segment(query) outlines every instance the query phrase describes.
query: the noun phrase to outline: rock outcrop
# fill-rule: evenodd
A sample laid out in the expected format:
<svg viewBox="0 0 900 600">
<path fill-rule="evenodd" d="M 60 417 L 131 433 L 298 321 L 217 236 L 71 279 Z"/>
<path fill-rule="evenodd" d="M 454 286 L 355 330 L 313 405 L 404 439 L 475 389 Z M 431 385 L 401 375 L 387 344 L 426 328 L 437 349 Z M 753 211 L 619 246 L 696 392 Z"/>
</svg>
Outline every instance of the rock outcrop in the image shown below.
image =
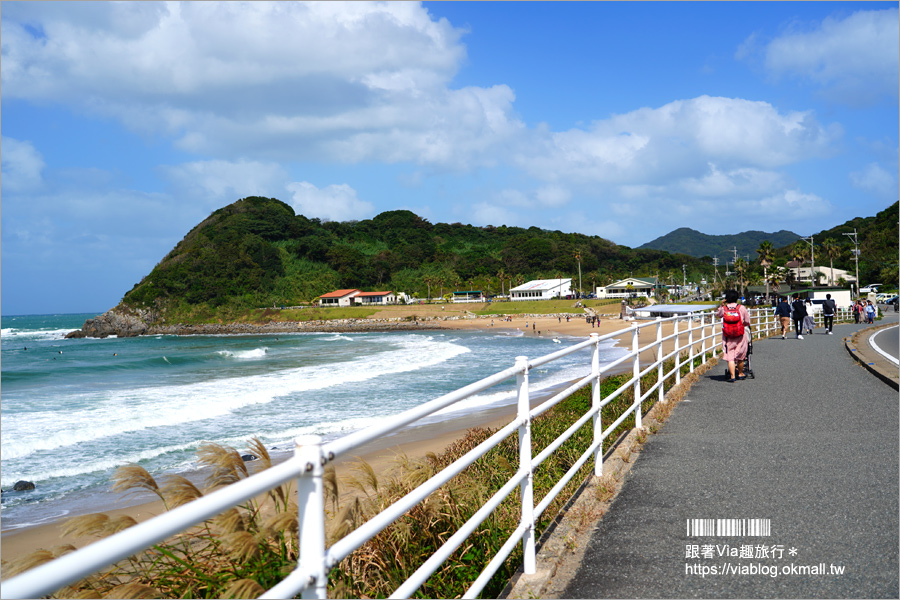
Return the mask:
<svg viewBox="0 0 900 600">
<path fill-rule="evenodd" d="M 29 491 L 35 489 L 35 483 L 28 481 L 21 480 L 14 483 L 13 491 Z"/>
<path fill-rule="evenodd" d="M 65 338 L 81 338 L 85 337 L 104 338 L 113 335 L 120 337 L 134 337 L 148 333 L 149 328 L 148 321 L 148 316 L 139 311 L 129 312 L 115 308 L 99 316 L 86 321 L 81 330 L 77 330 L 67 334 Z"/>
</svg>

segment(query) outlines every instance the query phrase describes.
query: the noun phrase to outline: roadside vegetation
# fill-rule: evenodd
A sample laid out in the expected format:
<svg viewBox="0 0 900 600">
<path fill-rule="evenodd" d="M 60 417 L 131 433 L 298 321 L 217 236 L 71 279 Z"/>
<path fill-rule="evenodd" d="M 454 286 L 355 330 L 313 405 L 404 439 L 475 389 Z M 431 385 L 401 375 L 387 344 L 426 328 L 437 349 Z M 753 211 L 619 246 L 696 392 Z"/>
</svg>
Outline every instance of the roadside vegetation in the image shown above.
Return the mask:
<svg viewBox="0 0 900 600">
<path fill-rule="evenodd" d="M 255 598 L 290 572 L 297 561 L 297 509 L 293 489 L 286 485 L 121 562 L 110 568 L 56 592 L 54 598 Z M 513 435 L 335 567 L 329 577 L 328 597 L 343 598 L 386 597 L 407 578 L 515 472 L 518 461 L 518 437 Z M 489 437 L 495 430 L 475 428 L 442 452 L 414 460 L 401 455 L 392 471 L 378 474 L 364 461 L 340 481 L 331 467 L 325 471 L 327 542 L 329 546 Z M 513 493 L 415 594 L 417 598 L 450 598 L 462 595 L 519 523 L 519 493 Z M 234 448 L 210 444 L 198 450 L 198 462 L 211 471 L 203 489 L 176 475 L 153 476 L 137 464 L 119 468 L 114 477 L 114 491 L 151 491 L 171 509 L 248 476 L 248 466 Z M 533 455 L 537 454 L 588 410 L 591 402 L 590 387 L 579 391 L 534 420 L 532 430 Z M 590 444 L 592 428 L 590 421 L 534 471 L 535 503 L 540 501 Z M 106 537 L 135 524 L 131 517 L 96 514 L 73 518 L 64 525 L 66 535 Z M 594 468 L 589 460 L 539 519 L 536 532 L 539 537 Z M 75 550 L 72 545 L 63 545 L 3 563 L 5 578 Z M 481 594 L 483 598 L 496 598 L 522 563 L 521 543 Z M 602 410 L 602 423 L 610 424 L 634 401 L 631 387 Z M 614 375 L 603 379 L 600 392 L 604 398 L 628 380 L 630 375 Z M 604 452 L 635 425 L 632 414 L 604 442 Z M 272 466 L 266 447 L 255 438 L 247 448 L 260 459 L 261 468 Z M 656 382 L 656 371 L 642 378 L 642 390 Z M 649 398 L 642 405 L 645 415 L 655 402 Z"/>
</svg>

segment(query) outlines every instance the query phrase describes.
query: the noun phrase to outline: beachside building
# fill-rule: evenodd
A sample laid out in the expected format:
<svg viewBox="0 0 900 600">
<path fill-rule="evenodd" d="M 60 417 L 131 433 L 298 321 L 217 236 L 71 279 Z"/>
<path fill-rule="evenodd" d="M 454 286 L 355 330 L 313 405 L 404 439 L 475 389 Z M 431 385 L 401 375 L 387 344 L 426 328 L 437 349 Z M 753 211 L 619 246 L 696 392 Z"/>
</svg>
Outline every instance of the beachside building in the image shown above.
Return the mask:
<svg viewBox="0 0 900 600">
<path fill-rule="evenodd" d="M 620 280 L 603 287 L 597 287 L 597 298 L 625 298 L 641 296 L 650 297 L 657 286 L 657 277 L 638 278 L 631 277 L 626 279 Z"/>
<path fill-rule="evenodd" d="M 360 292 L 352 298 L 353 303 L 365 306 L 372 305 L 385 305 L 397 303 L 397 295 L 391 291 L 377 291 L 373 292 Z"/>
<path fill-rule="evenodd" d="M 322 307 L 336 307 L 334 306 L 348 307 L 352 305 L 354 297 L 363 292 L 357 289 L 340 289 L 320 296 L 319 301 L 319 305 Z"/>
<path fill-rule="evenodd" d="M 832 279 L 832 271 L 827 262 L 824 264 L 816 264 L 815 271 L 820 272 L 819 281 L 814 285 L 836 285 L 842 277 L 847 284 L 856 283 L 856 273 L 837 268 L 833 268 L 833 282 Z M 801 267 L 799 269 L 798 283 L 813 283 L 813 270 L 811 266 Z M 791 271 L 797 278 L 798 270 L 798 261 L 790 261 L 785 264 L 785 268 Z"/>
<path fill-rule="evenodd" d="M 470 303 L 485 302 L 486 300 L 482 291 L 478 290 L 474 290 L 470 291 L 459 291 L 453 292 L 452 303 Z"/>
<path fill-rule="evenodd" d="M 510 297 L 512 301 L 535 300 L 544 300 L 561 297 L 571 294 L 571 278 L 559 278 L 561 279 L 537 280 L 530 281 L 522 285 L 515 287 L 510 290 Z"/>
</svg>

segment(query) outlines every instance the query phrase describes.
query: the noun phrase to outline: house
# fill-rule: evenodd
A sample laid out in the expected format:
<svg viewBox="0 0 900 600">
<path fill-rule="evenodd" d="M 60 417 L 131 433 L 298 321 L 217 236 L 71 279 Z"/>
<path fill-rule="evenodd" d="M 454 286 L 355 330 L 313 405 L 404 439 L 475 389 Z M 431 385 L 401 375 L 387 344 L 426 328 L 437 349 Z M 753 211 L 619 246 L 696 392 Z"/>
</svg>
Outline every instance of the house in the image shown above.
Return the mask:
<svg viewBox="0 0 900 600">
<path fill-rule="evenodd" d="M 397 295 L 391 291 L 377 291 L 373 292 L 360 292 L 352 298 L 353 303 L 364 306 L 375 305 L 384 305 L 397 303 Z"/>
<path fill-rule="evenodd" d="M 320 296 L 319 301 L 319 305 L 322 307 L 334 307 L 336 306 L 347 307 L 351 306 L 353 302 L 353 298 L 362 292 L 357 289 L 340 289 Z"/>
<path fill-rule="evenodd" d="M 453 297 L 452 302 L 457 303 L 466 303 L 485 302 L 483 291 L 477 290 L 472 291 L 461 291 L 453 292 Z"/>
<path fill-rule="evenodd" d="M 571 293 L 571 278 L 559 278 L 561 279 L 538 280 L 534 280 L 513 288 L 510 291 L 510 297 L 512 301 L 535 300 L 542 300 L 563 297 Z"/>
<path fill-rule="evenodd" d="M 820 273 L 818 285 L 836 285 L 838 280 L 842 278 L 848 283 L 856 283 L 856 278 L 854 273 L 841 269 L 833 268 L 833 282 L 832 279 L 832 269 L 827 263 L 823 265 L 819 264 L 815 265 L 815 271 Z M 813 270 L 811 266 L 802 267 L 797 261 L 788 261 L 784 267 L 794 274 L 798 283 L 813 283 L 812 278 L 812 274 Z M 798 275 L 798 266 L 799 268 L 799 278 Z"/>
<path fill-rule="evenodd" d="M 639 278 L 632 277 L 614 282 L 606 286 L 597 288 L 597 298 L 624 298 L 640 296 L 650 297 L 655 289 L 658 285 L 656 277 Z"/>
</svg>

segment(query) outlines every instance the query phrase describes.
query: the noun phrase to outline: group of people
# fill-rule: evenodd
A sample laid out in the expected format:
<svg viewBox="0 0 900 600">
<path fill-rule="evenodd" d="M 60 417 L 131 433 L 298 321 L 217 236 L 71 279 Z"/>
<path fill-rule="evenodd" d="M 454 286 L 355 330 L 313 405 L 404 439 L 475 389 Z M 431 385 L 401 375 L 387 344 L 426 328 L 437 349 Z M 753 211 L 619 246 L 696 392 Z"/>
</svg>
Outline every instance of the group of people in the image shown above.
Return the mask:
<svg viewBox="0 0 900 600">
<path fill-rule="evenodd" d="M 749 312 L 739 301 L 739 293 L 734 290 L 726 290 L 724 300 L 715 315 L 722 320 L 723 359 L 727 362 L 730 382 L 746 379 L 745 367 L 751 342 L 751 322 Z M 782 331 L 782 339 L 785 339 L 792 320 L 795 328 L 797 339 L 803 339 L 802 332 L 811 333 L 815 326 L 812 314 L 812 304 L 809 299 L 803 300 L 798 295 L 794 295 L 792 304 L 788 304 L 786 297 L 780 297 L 774 314 L 780 319 Z M 836 302 L 827 294 L 822 306 L 826 334 L 832 335 L 834 317 L 836 310 Z"/>
<path fill-rule="evenodd" d="M 812 303 L 810 299 L 803 300 L 795 293 L 792 304 L 788 304 L 787 297 L 781 296 L 775 310 L 775 316 L 779 318 L 782 332 L 782 339 L 785 339 L 792 320 L 794 325 L 797 339 L 803 339 L 802 333 L 812 334 L 815 324 L 814 318 L 812 314 Z M 823 323 L 826 335 L 833 335 L 833 326 L 836 304 L 830 294 L 826 294 L 826 298 L 822 305 L 823 317 Z"/>
<path fill-rule="evenodd" d="M 859 323 L 861 319 L 866 323 L 873 324 L 876 314 L 876 310 L 871 300 L 864 301 L 860 298 L 852 307 L 852 311 L 854 315 L 854 319 L 855 323 Z"/>
</svg>

